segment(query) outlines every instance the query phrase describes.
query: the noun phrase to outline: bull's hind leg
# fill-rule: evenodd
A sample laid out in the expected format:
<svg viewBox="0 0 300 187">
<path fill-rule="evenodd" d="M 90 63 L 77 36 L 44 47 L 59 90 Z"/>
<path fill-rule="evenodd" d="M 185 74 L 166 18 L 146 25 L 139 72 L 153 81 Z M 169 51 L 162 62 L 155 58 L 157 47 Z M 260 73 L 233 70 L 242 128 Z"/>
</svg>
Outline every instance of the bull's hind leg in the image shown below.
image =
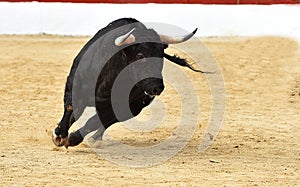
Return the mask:
<svg viewBox="0 0 300 187">
<path fill-rule="evenodd" d="M 75 121 L 74 115 L 73 113 L 73 109 L 71 105 L 65 107 L 63 116 L 61 120 L 58 124 L 58 125 L 55 129 L 53 133 L 53 135 L 52 139 L 54 144 L 58 146 L 62 146 L 66 144 L 68 139 L 68 131 L 71 126 Z"/>
</svg>

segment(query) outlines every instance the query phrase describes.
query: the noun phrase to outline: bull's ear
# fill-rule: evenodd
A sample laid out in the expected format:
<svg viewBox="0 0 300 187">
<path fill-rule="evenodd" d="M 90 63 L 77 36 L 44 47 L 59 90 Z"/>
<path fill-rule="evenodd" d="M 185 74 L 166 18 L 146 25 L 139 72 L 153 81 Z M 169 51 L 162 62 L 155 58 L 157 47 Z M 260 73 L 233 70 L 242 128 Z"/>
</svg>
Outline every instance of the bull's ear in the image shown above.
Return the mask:
<svg viewBox="0 0 300 187">
<path fill-rule="evenodd" d="M 124 35 L 122 35 L 120 36 L 115 39 L 115 45 L 117 46 L 121 46 L 126 44 L 130 44 L 135 42 L 135 37 L 132 33 L 135 29 L 134 27 L 133 29 Z"/>
<path fill-rule="evenodd" d="M 166 49 L 168 48 L 168 44 L 163 44 L 165 50 Z"/>
</svg>

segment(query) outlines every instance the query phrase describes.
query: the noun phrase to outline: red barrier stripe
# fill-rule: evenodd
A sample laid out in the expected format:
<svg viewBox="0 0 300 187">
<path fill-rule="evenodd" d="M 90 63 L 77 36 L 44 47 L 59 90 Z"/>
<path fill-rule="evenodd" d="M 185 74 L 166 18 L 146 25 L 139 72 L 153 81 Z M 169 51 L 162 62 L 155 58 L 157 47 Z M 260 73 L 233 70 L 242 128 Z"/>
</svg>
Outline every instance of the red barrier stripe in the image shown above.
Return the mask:
<svg viewBox="0 0 300 187">
<path fill-rule="evenodd" d="M 299 4 L 300 2 L 300 0 L 239 0 L 240 2 L 240 4 L 266 4 L 264 5 L 273 4 Z"/>
<path fill-rule="evenodd" d="M 260 4 L 264 5 L 277 4 L 299 4 L 300 0 L 36 0 L 39 2 L 62 2 L 83 3 L 130 3 L 139 4 L 150 3 L 169 4 Z M 30 2 L 33 0 L 0 0 L 1 3 L 1 1 L 10 2 Z"/>
</svg>

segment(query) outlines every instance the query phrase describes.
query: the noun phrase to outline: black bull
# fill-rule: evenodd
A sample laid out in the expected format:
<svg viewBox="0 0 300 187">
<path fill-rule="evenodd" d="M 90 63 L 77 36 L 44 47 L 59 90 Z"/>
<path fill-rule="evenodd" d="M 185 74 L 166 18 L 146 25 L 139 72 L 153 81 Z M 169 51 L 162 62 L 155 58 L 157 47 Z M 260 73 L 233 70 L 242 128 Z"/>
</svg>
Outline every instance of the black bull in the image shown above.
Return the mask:
<svg viewBox="0 0 300 187">
<path fill-rule="evenodd" d="M 163 52 L 169 45 L 183 42 L 189 39 L 195 34 L 196 30 L 190 34 L 183 37 L 171 37 L 157 34 L 153 29 L 147 29 L 144 24 L 134 19 L 128 18 L 124 18 L 112 22 L 97 33 L 81 50 L 74 60 L 65 86 L 64 103 L 64 114 L 54 131 L 52 139 L 55 145 L 68 147 L 80 144 L 88 133 L 98 130 L 93 136 L 94 139 L 101 139 L 104 132 L 108 127 L 117 122 L 127 120 L 139 114 L 144 107 L 148 106 L 153 99 L 163 91 L 164 87 L 162 75 L 163 61 L 164 57 L 173 62 L 179 65 L 188 67 L 194 71 L 204 73 L 191 67 L 184 59 L 175 56 L 171 56 Z M 90 118 L 84 126 L 76 131 L 68 135 L 68 131 L 71 126 L 81 115 L 87 106 L 95 106 L 97 114 Z"/>
</svg>

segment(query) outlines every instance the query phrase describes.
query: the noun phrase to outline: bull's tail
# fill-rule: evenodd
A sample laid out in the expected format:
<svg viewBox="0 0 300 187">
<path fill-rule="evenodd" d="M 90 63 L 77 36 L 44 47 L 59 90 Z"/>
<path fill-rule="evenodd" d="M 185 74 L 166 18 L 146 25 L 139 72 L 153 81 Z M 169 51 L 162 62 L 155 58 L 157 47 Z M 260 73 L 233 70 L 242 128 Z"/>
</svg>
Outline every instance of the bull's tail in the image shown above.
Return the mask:
<svg viewBox="0 0 300 187">
<path fill-rule="evenodd" d="M 204 73 L 208 74 L 209 73 L 214 73 L 212 72 L 204 72 L 204 71 L 193 68 L 186 60 L 187 59 L 183 59 L 175 55 L 171 56 L 165 53 L 164 52 L 164 57 L 170 61 L 171 61 L 181 66 L 187 67 L 192 70 L 196 72 Z"/>
</svg>

